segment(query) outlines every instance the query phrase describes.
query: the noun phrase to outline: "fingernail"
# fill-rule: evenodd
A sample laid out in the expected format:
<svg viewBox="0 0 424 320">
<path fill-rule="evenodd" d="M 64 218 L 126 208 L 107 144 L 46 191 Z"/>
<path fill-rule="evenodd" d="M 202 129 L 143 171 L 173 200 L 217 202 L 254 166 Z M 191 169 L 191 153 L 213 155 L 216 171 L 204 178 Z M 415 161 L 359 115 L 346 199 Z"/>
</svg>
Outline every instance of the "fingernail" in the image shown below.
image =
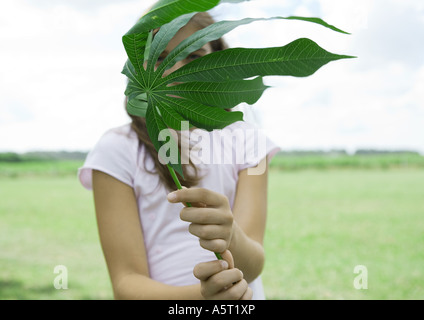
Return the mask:
<svg viewBox="0 0 424 320">
<path fill-rule="evenodd" d="M 222 266 L 224 269 L 228 269 L 229 265 L 227 261 L 223 260 L 220 260 L 220 262 Z"/>
<path fill-rule="evenodd" d="M 167 199 L 170 201 L 175 201 L 177 198 L 177 196 L 175 192 L 172 192 L 167 195 Z"/>
</svg>

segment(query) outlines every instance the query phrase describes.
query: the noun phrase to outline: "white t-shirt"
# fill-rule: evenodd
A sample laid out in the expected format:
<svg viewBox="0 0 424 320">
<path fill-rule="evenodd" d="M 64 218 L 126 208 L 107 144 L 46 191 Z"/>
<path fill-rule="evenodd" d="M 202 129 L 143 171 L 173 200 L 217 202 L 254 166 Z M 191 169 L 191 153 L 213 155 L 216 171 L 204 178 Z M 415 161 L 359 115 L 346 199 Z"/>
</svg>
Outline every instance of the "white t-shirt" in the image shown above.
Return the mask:
<svg viewBox="0 0 424 320">
<path fill-rule="evenodd" d="M 183 205 L 169 203 L 166 198 L 169 193 L 159 179 L 158 175 L 149 173 L 155 165 L 149 156 L 145 157 L 145 149 L 128 123 L 127 125 L 108 130 L 89 153 L 83 166 L 79 170 L 79 178 L 83 186 L 88 189 L 92 189 L 92 169 L 104 172 L 132 187 L 135 191 L 148 261 L 150 277 L 165 284 L 180 286 L 199 283 L 193 274 L 193 268 L 198 263 L 217 259 L 213 253 L 200 247 L 198 238 L 188 232 L 189 223 L 183 221 L 178 217 Z M 261 132 L 252 125 L 242 122 L 237 122 L 221 130 L 207 131 L 197 129 L 181 139 L 189 139 L 190 155 L 203 178 L 198 186 L 206 188 L 225 195 L 233 207 L 239 171 L 256 166 L 267 154 L 269 159 L 280 149 Z M 265 299 L 261 278 L 259 277 L 249 284 L 254 293 L 253 299 Z"/>
</svg>

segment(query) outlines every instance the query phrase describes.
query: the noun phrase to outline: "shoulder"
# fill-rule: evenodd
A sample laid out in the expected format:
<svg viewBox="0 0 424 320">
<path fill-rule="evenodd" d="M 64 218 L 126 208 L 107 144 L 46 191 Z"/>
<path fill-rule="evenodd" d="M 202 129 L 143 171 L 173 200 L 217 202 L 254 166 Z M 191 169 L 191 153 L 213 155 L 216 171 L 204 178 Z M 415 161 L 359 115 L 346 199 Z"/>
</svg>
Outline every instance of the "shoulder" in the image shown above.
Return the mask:
<svg viewBox="0 0 424 320">
<path fill-rule="evenodd" d="M 94 148 L 105 147 L 106 149 L 113 150 L 124 148 L 131 145 L 138 144 L 137 134 L 132 130 L 130 123 L 124 125 L 107 130 L 101 137 Z"/>
<path fill-rule="evenodd" d="M 137 168 L 138 150 L 139 148 L 137 135 L 131 128 L 130 123 L 122 126 L 110 129 L 104 133 L 88 155 L 83 166 L 79 171 L 79 177 L 84 186 L 90 189 L 92 187 L 91 174 L 92 170 L 97 170 L 108 174 L 129 185 L 133 186 L 133 181 Z"/>
<path fill-rule="evenodd" d="M 90 153 L 89 156 L 96 158 L 99 160 L 108 162 L 123 166 L 130 166 L 135 163 L 138 151 L 138 139 L 136 134 L 132 129 L 130 123 L 122 126 L 110 129 L 104 133 Z"/>
</svg>

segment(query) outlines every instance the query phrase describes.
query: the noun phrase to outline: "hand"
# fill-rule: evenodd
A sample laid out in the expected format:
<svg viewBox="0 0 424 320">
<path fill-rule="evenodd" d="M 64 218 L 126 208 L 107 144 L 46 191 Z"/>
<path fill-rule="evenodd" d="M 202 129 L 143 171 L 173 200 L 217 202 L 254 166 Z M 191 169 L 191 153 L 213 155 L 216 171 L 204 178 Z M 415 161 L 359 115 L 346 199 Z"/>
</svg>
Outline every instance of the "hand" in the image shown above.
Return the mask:
<svg viewBox="0 0 424 320">
<path fill-rule="evenodd" d="M 168 196 L 168 201 L 175 203 L 182 202 L 183 204 L 189 202 L 193 206 L 183 208 L 180 213 L 180 218 L 184 221 L 191 222 L 189 228 L 189 232 L 199 238 L 200 245 L 205 249 L 213 252 L 222 253 L 229 247 L 234 230 L 233 215 L 227 198 L 223 195 L 204 188 L 186 188 L 172 192 Z"/>
<path fill-rule="evenodd" d="M 248 287 L 247 281 L 243 278 L 243 274 L 239 269 L 235 268 L 233 258 L 230 251 L 226 250 L 222 255 L 224 260 L 216 260 L 197 264 L 193 271 L 194 276 L 200 280 L 201 286 L 201 293 L 204 298 L 210 300 L 248 300 L 252 299 L 253 293 L 252 289 Z"/>
</svg>

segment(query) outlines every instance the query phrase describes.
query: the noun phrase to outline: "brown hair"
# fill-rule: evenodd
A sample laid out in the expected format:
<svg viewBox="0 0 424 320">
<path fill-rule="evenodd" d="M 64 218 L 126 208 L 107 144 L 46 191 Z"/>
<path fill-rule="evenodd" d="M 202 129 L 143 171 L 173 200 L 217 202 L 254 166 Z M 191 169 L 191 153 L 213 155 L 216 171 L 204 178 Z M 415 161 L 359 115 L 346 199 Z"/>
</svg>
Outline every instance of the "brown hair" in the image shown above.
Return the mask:
<svg viewBox="0 0 424 320">
<path fill-rule="evenodd" d="M 148 135 L 145 118 L 134 116 L 129 114 L 132 120 L 131 126 L 137 135 L 139 140 L 139 143 L 145 147 L 145 156 L 150 156 L 154 162 L 155 166 L 155 171 L 150 173 L 158 173 L 160 180 L 168 190 L 175 190 L 176 186 L 172 177 L 166 165 L 162 164 L 159 159 L 158 154 Z M 195 166 L 190 160 L 189 165 L 183 165 L 184 180 L 177 174 L 182 185 L 186 187 L 191 187 L 197 185 L 200 179 L 198 172 Z M 193 18 L 188 22 L 197 24 L 200 28 L 204 28 L 214 23 L 215 22 L 208 12 L 200 12 L 193 16 Z M 210 42 L 213 52 L 223 50 L 227 48 L 226 44 L 221 38 Z M 127 100 L 126 99 L 125 104 L 126 106 Z"/>
</svg>

